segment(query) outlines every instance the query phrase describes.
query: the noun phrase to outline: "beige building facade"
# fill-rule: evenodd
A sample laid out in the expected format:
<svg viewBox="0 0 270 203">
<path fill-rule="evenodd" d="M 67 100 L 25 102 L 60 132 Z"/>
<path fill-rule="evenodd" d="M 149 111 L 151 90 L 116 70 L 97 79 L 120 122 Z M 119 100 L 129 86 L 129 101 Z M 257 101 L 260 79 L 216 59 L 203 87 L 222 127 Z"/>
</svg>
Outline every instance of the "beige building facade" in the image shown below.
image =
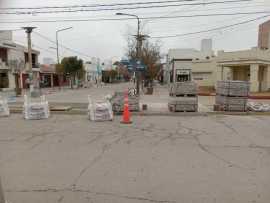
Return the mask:
<svg viewBox="0 0 270 203">
<path fill-rule="evenodd" d="M 251 92 L 264 92 L 270 90 L 270 50 L 264 50 L 257 48 L 251 48 L 253 49 L 231 52 L 219 51 L 216 59 L 217 67 L 217 75 L 216 80 L 237 80 L 250 81 L 251 88 Z"/>
<path fill-rule="evenodd" d="M 167 63 L 167 70 L 165 71 L 166 75 L 165 80 L 169 82 L 166 83 L 172 82 L 172 78 L 173 72 L 177 72 L 177 70 L 188 70 L 188 69 L 192 71 L 192 79 L 196 82 L 198 86 L 205 87 L 215 87 L 216 78 L 216 64 L 214 52 L 212 50 L 212 39 L 203 39 L 201 45 L 202 46 L 201 50 L 191 49 L 170 49 L 168 54 Z"/>
<path fill-rule="evenodd" d="M 270 45 L 270 20 L 268 21 L 267 21 L 259 25 L 258 40 L 258 47 L 261 49 L 269 49 Z"/>
<path fill-rule="evenodd" d="M 176 57 L 176 56 L 171 60 L 174 60 L 174 67 L 170 66 L 170 70 L 175 69 L 192 69 L 192 78 L 200 87 L 215 88 L 217 81 L 224 80 L 232 80 L 249 81 L 251 86 L 251 92 L 263 92 L 270 91 L 270 50 L 265 50 L 257 48 L 253 48 L 248 50 L 235 51 L 231 52 L 218 51 L 217 56 L 213 56 L 215 55 L 205 57 L 205 56 L 199 58 L 198 56 L 192 59 L 191 57 L 187 58 L 186 55 L 184 58 Z"/>
</svg>

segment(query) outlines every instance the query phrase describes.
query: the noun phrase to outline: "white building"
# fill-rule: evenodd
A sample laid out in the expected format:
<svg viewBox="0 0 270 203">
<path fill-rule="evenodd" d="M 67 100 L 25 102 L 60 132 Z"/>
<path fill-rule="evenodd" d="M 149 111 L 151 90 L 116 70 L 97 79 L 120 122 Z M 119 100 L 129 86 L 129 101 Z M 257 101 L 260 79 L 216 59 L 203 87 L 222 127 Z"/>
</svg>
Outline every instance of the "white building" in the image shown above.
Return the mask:
<svg viewBox="0 0 270 203">
<path fill-rule="evenodd" d="M 167 84 L 172 80 L 172 76 L 173 70 L 182 69 L 192 69 L 192 79 L 197 82 L 199 87 L 200 86 L 212 87 L 215 85 L 216 69 L 215 71 L 216 65 L 214 53 L 212 49 L 212 39 L 206 39 L 202 40 L 201 49 L 200 51 L 192 48 L 188 49 L 170 49 L 168 53 L 166 70 L 164 72 L 164 80 Z"/>
<path fill-rule="evenodd" d="M 85 81 L 88 82 L 96 82 L 96 81 L 99 77 L 100 71 L 98 70 L 99 64 L 100 63 L 98 58 L 93 57 L 91 60 L 92 61 L 85 62 L 84 66 L 85 72 Z"/>
<path fill-rule="evenodd" d="M 29 72 L 28 51 L 26 47 L 13 42 L 12 37 L 12 31 L 1 31 L 0 34 L 0 89 L 18 89 L 27 88 L 27 80 Z M 38 63 L 38 58 L 39 52 L 35 50 L 32 50 L 32 59 L 33 75 L 34 81 L 38 81 L 40 69 Z"/>
</svg>

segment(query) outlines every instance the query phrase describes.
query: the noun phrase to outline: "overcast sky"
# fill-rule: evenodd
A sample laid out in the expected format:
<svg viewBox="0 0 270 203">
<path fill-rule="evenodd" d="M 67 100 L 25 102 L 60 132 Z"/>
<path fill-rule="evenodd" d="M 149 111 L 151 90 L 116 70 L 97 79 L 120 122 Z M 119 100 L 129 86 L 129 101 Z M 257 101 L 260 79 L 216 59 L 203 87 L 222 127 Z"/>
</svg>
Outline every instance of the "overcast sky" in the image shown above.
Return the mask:
<svg viewBox="0 0 270 203">
<path fill-rule="evenodd" d="M 74 28 L 59 34 L 60 43 L 70 48 L 78 51 L 84 54 L 79 56 L 85 60 L 89 60 L 91 56 L 105 59 L 120 58 L 125 55 L 126 39 L 127 33 L 136 33 L 137 20 L 85 22 L 15 23 L 11 22 L 18 21 L 41 20 L 85 19 L 106 18 L 121 18 L 121 16 L 115 16 L 116 11 L 102 11 L 96 12 L 85 12 L 52 14 L 18 15 L 4 14 L 0 15 L 0 29 L 17 29 L 23 26 L 33 26 L 37 27 L 36 32 L 46 36 L 50 39 L 55 40 L 55 34 L 56 30 L 72 26 Z M 169 48 L 194 48 L 199 49 L 201 39 L 206 38 L 212 38 L 215 51 L 222 50 L 228 51 L 231 50 L 246 49 L 257 45 L 258 25 L 270 18 L 266 18 L 262 19 L 230 28 L 209 32 L 172 38 L 166 38 L 160 39 L 162 44 L 162 52 L 166 54 Z M 144 32 L 153 37 L 180 34 L 201 31 L 245 21 L 267 15 L 263 13 L 241 15 L 183 18 L 144 20 L 142 21 Z M 172 16 L 202 14 L 270 11 L 270 0 L 253 0 L 249 2 L 208 5 L 194 5 L 178 6 L 163 8 L 153 8 L 119 11 L 127 13 L 135 14 L 141 17 L 158 16 Z M 13 7 L 29 7 L 62 6 L 100 4 L 138 2 L 145 2 L 149 0 L 106 0 L 100 1 L 86 0 L 0 0 L 0 8 Z M 41 52 L 40 62 L 43 57 L 49 57 L 56 58 L 56 53 L 54 49 L 49 47 L 55 47 L 55 44 L 48 41 L 33 33 L 33 46 Z M 14 40 L 19 43 L 26 45 L 26 34 L 22 31 L 14 31 Z M 61 56 L 78 55 L 78 54 L 62 48 L 60 50 Z M 202 2 L 231 1 L 233 0 L 194 0 L 195 3 Z M 10 12 L 15 10 L 1 10 L 0 12 Z"/>
</svg>

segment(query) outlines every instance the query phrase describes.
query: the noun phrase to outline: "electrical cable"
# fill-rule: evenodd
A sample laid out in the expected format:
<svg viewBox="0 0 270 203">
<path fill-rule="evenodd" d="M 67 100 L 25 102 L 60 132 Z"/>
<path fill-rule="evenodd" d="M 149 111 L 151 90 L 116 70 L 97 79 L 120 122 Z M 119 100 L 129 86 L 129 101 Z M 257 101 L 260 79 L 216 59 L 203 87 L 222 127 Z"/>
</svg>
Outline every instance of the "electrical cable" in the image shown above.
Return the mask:
<svg viewBox="0 0 270 203">
<path fill-rule="evenodd" d="M 61 46 L 63 48 L 72 52 L 80 55 L 85 57 L 92 58 L 92 57 L 86 54 L 71 48 L 65 46 L 61 44 L 58 45 Z M 33 33 L 42 38 L 54 44 L 57 44 L 55 41 L 35 31 L 34 33 L 33 31 Z"/>
<path fill-rule="evenodd" d="M 153 38 L 159 39 L 164 38 L 171 38 L 184 36 L 197 34 L 209 32 L 213 31 L 220 30 L 232 27 L 239 25 L 245 24 L 251 22 L 259 20 L 270 16 L 270 15 L 266 15 L 264 16 L 263 16 L 253 19 L 245 21 L 244 21 L 237 23 L 229 25 L 218 27 L 210 29 L 200 31 L 187 33 L 173 35 L 161 36 L 155 36 L 150 38 Z"/>
<path fill-rule="evenodd" d="M 99 4 L 83 5 L 79 5 L 61 6 L 50 6 L 32 7 L 8 7 L 0 8 L 0 10 L 37 10 L 48 9 L 52 9 L 71 8 L 79 8 L 98 7 L 105 7 L 124 6 L 138 5 L 157 4 L 173 3 L 186 2 L 193 2 L 202 1 L 200 0 L 169 0 L 165 1 L 158 1 L 140 2 L 135 2 L 121 3 L 103 4 Z M 237 0 L 237 2 L 242 2 L 251 1 L 253 0 Z M 227 1 L 222 1 L 225 2 Z M 202 4 L 204 4 L 203 2 Z"/>
<path fill-rule="evenodd" d="M 30 23 L 48 23 L 67 22 L 85 22 L 94 21 L 92 22 L 101 21 L 117 21 L 130 20 L 134 20 L 134 18 L 128 17 L 126 18 L 103 18 L 83 19 L 73 19 L 53 20 L 39 20 L 19 21 L 0 21 L 0 24 L 11 24 Z M 270 13 L 270 11 L 256 11 L 252 12 L 242 12 L 228 13 L 224 13 L 204 14 L 185 15 L 167 16 L 160 16 L 144 17 L 140 17 L 141 20 L 154 19 L 168 19 L 185 18 L 202 17 L 225 16 L 244 15 L 264 14 Z"/>
<path fill-rule="evenodd" d="M 154 8 L 165 8 L 172 7 L 187 6 L 204 5 L 223 4 L 230 3 L 234 3 L 248 1 L 253 1 L 251 0 L 230 0 L 228 1 L 218 1 L 199 3 L 195 3 L 189 4 L 191 3 L 181 4 L 175 4 L 159 5 L 143 6 L 129 7 L 111 8 L 91 9 L 81 9 L 73 10 L 69 9 L 65 10 L 43 11 L 25 11 L 5 12 L 0 12 L 0 15 L 27 15 L 46 14 L 53 14 L 66 13 L 85 12 L 91 12 L 108 11 L 112 11 L 131 10 L 144 9 L 149 8 L 153 9 Z"/>
</svg>

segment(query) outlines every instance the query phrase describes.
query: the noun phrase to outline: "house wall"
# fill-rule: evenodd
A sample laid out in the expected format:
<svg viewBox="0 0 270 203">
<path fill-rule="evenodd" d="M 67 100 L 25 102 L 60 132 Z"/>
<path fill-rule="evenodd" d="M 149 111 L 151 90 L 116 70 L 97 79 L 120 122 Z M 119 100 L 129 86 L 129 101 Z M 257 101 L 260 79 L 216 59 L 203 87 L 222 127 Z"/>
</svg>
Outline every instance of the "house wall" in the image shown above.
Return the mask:
<svg viewBox="0 0 270 203">
<path fill-rule="evenodd" d="M 192 63 L 192 67 L 193 79 L 198 85 L 199 86 L 214 87 L 216 82 L 216 74 L 217 70 L 216 68 L 216 64 L 215 60 L 205 60 L 201 61 L 195 61 Z"/>
<path fill-rule="evenodd" d="M 232 68 L 232 80 L 248 81 L 250 80 L 249 73 L 250 75 L 250 72 L 249 67 L 243 66 L 239 66 L 241 67 Z"/>
<path fill-rule="evenodd" d="M 12 39 L 12 31 L 4 30 L 6 31 L 0 31 L 0 40 L 4 40 L 4 41 L 8 40 L 11 41 Z"/>
<path fill-rule="evenodd" d="M 267 72 L 268 72 L 267 66 L 260 66 L 259 69 L 259 81 L 261 81 L 260 83 L 260 87 L 261 91 L 267 91 L 268 89 L 268 88 Z"/>
<path fill-rule="evenodd" d="M 11 69 L 15 70 L 20 71 L 24 69 L 25 62 L 24 58 L 24 54 L 23 50 L 9 49 L 8 52 L 8 63 Z"/>
<path fill-rule="evenodd" d="M 251 48 L 253 49 L 245 50 L 230 52 L 218 51 L 217 60 L 218 61 L 220 62 L 225 61 L 234 61 L 238 60 L 242 61 L 247 60 L 251 61 L 252 60 L 258 60 L 256 59 L 264 60 L 268 61 L 269 59 L 270 54 L 270 50 L 263 50 L 256 48 Z"/>
<path fill-rule="evenodd" d="M 266 22 L 261 24 L 259 27 L 258 38 L 258 47 L 262 49 L 269 49 L 269 44 L 270 28 L 270 20 Z"/>
<path fill-rule="evenodd" d="M 253 49 L 231 52 L 226 52 L 222 51 L 218 52 L 217 60 L 217 64 L 222 67 L 223 66 L 227 66 L 231 67 L 233 74 L 233 80 L 243 80 L 250 81 L 251 85 L 251 91 L 253 92 L 264 91 L 268 91 L 270 86 L 270 75 L 269 71 L 270 59 L 270 50 L 264 50 L 257 48 L 251 48 Z"/>
</svg>

